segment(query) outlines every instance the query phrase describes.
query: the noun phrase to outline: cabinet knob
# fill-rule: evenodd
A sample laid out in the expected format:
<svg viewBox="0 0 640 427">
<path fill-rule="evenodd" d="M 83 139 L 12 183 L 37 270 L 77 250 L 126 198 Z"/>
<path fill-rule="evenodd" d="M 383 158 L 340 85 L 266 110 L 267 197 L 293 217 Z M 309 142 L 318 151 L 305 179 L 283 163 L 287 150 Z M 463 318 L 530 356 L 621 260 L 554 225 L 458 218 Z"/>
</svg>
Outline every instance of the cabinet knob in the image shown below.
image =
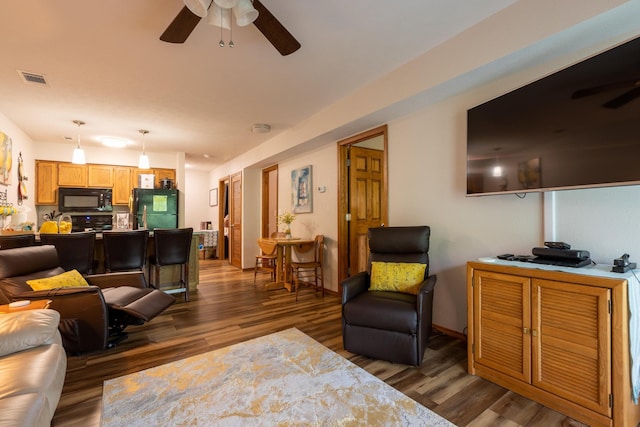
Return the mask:
<svg viewBox="0 0 640 427">
<path fill-rule="evenodd" d="M 529 333 L 529 332 L 528 328 L 524 327 L 523 330 L 523 334 L 525 335 Z"/>
<path fill-rule="evenodd" d="M 537 335 L 537 330 L 533 329 L 532 330 L 532 336 L 536 337 Z"/>
</svg>

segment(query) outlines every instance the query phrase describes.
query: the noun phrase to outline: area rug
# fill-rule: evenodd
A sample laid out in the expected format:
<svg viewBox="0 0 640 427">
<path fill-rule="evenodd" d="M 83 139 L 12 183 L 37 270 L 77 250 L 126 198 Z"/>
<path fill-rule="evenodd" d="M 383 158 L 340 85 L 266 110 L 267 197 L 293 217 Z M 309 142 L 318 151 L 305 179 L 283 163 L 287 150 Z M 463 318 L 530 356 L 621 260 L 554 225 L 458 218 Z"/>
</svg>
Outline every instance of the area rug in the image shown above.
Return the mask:
<svg viewBox="0 0 640 427">
<path fill-rule="evenodd" d="M 296 329 L 293 328 L 231 346 L 110 380 L 104 383 L 101 426 L 105 427 L 138 426 L 344 426 L 454 426 L 449 422 Z"/>
</svg>

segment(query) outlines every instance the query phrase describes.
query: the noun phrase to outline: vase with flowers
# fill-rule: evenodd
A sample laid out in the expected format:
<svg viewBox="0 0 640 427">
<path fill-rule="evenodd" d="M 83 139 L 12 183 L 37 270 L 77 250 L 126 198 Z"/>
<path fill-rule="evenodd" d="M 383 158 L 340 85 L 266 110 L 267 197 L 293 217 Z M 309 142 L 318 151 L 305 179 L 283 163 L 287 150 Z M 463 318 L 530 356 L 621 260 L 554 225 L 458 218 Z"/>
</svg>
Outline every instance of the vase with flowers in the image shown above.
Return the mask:
<svg viewBox="0 0 640 427">
<path fill-rule="evenodd" d="M 278 224 L 284 224 L 284 229 L 285 237 L 287 238 L 291 238 L 291 223 L 295 220 L 296 216 L 292 212 L 286 211 L 277 216 Z"/>
</svg>

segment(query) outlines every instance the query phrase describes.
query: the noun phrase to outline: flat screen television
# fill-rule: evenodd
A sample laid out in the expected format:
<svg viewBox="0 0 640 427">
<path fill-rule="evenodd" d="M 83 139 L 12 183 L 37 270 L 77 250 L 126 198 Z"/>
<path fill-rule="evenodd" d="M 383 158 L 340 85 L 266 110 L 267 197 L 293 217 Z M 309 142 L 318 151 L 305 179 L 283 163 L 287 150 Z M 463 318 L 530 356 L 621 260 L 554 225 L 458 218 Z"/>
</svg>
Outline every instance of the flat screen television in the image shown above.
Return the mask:
<svg viewBox="0 0 640 427">
<path fill-rule="evenodd" d="M 590 58 L 539 80 L 468 110 L 467 147 L 467 196 L 610 186 L 640 184 L 640 37 Z"/>
</svg>

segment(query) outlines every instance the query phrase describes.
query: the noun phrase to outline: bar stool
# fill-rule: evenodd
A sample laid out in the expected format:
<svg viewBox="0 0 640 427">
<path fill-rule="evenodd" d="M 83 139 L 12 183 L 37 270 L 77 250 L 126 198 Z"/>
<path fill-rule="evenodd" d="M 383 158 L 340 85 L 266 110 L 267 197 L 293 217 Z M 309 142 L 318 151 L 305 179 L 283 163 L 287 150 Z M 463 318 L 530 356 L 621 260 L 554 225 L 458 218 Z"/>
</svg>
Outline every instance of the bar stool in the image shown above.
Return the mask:
<svg viewBox="0 0 640 427">
<path fill-rule="evenodd" d="M 55 246 L 58 254 L 60 265 L 66 271 L 75 269 L 83 275 L 91 274 L 95 271 L 94 252 L 96 234 L 94 230 L 89 232 L 81 232 L 65 234 L 44 233 L 40 235 L 40 240 L 42 245 L 51 245 Z"/>
<path fill-rule="evenodd" d="M 151 286 L 161 290 L 168 294 L 179 293 L 184 293 L 185 302 L 189 302 L 189 258 L 191 247 L 191 243 L 193 232 L 193 228 L 163 229 L 157 229 L 153 230 L 154 250 L 153 254 L 149 259 L 149 279 Z M 174 287 L 167 289 L 161 289 L 160 276 L 161 267 L 171 265 L 180 265 L 180 277 L 178 282 L 170 282 Z M 152 276 L 152 267 L 155 273 Z"/>
<path fill-rule="evenodd" d="M 148 230 L 133 230 L 129 231 L 106 231 L 102 233 L 103 238 L 105 271 L 106 273 L 126 271 L 143 271 L 147 260 L 147 251 L 149 234 Z"/>
<path fill-rule="evenodd" d="M 17 235 L 8 235 L 0 236 L 0 250 L 16 248 L 30 246 L 34 246 L 36 241 L 35 238 L 35 234 L 21 234 Z"/>
</svg>

